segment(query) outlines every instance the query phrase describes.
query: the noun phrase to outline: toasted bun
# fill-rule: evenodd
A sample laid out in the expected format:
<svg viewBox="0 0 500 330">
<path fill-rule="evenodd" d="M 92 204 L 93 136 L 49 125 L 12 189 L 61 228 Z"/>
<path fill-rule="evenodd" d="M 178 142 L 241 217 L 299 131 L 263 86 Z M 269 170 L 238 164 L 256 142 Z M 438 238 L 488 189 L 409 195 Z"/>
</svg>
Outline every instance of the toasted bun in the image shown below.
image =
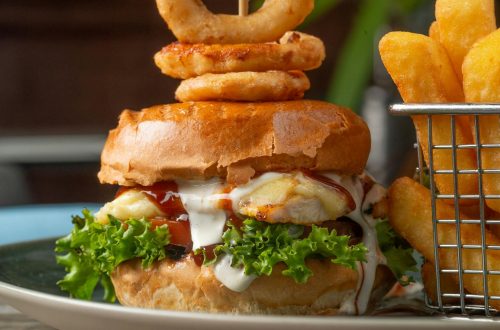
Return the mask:
<svg viewBox="0 0 500 330">
<path fill-rule="evenodd" d="M 128 261 L 119 266 L 112 274 L 112 279 L 119 302 L 127 306 L 184 311 L 195 311 L 255 314 L 331 315 L 338 314 L 340 305 L 355 293 L 358 280 L 358 272 L 332 263 L 328 260 L 310 260 L 306 263 L 312 270 L 314 274 L 306 284 L 296 284 L 293 279 L 281 275 L 282 265 L 275 266 L 272 275 L 259 277 L 242 294 L 232 291 L 223 286 L 215 277 L 210 267 L 197 267 L 192 258 L 188 257 L 180 261 L 163 260 L 154 264 L 151 268 L 143 270 L 139 260 Z M 377 271 L 372 300 L 380 299 L 394 283 L 394 279 L 390 271 L 382 265 Z"/>
<path fill-rule="evenodd" d="M 256 173 L 275 170 L 284 171 L 300 168 L 305 168 L 318 171 L 329 170 L 348 175 L 362 173 L 370 150 L 370 133 L 364 121 L 348 109 L 324 102 L 300 100 L 296 101 L 255 103 L 193 102 L 157 106 L 137 112 L 126 110 L 121 114 L 118 127 L 110 132 L 102 154 L 102 166 L 98 176 L 101 182 L 129 186 L 138 184 L 148 186 L 156 182 L 181 178 L 186 179 L 204 179 L 215 176 L 226 177 L 230 183 L 244 183 Z"/>
</svg>

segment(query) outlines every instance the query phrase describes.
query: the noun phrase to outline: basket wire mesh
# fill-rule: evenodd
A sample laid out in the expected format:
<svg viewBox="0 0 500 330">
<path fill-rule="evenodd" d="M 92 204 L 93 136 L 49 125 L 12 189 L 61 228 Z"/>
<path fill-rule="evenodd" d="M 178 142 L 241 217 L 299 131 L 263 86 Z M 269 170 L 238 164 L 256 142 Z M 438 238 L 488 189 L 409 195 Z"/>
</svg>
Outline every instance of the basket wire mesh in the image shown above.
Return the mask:
<svg viewBox="0 0 500 330">
<path fill-rule="evenodd" d="M 482 158 L 482 150 L 487 149 L 497 149 L 500 154 L 500 142 L 492 144 L 482 144 L 479 120 L 480 115 L 500 115 L 500 104 L 395 104 L 390 107 L 390 112 L 394 115 L 408 116 L 413 115 L 424 115 L 427 119 L 428 160 L 427 168 L 424 162 L 424 156 L 417 137 L 417 146 L 418 164 L 417 171 L 422 185 L 425 180 L 425 174 L 428 170 L 432 212 L 434 256 L 435 260 L 434 267 L 436 278 L 436 298 L 434 302 L 426 295 L 426 302 L 427 306 L 447 314 L 477 315 L 494 316 L 498 312 L 489 305 L 492 300 L 500 300 L 500 296 L 489 295 L 488 277 L 500 275 L 500 269 L 488 269 L 487 250 L 500 250 L 500 246 L 488 245 L 486 241 L 486 226 L 500 226 L 500 219 L 486 219 L 486 201 L 490 199 L 500 199 L 500 195 L 485 195 L 483 187 L 483 174 L 500 174 L 500 162 L 497 168 L 483 169 Z M 433 115 L 450 115 L 451 144 L 435 144 L 433 130 Z M 458 144 L 456 134 L 456 116 L 470 115 L 475 144 Z M 462 174 L 477 174 L 478 182 L 478 194 L 460 194 L 458 188 L 458 177 Z M 471 169 L 459 169 L 457 165 L 457 151 L 462 149 L 474 149 L 476 156 L 477 168 Z M 463 244 L 461 226 L 468 224 L 480 224 L 481 244 Z M 480 250 L 482 269 L 468 269 L 464 267 L 462 255 L 466 249 Z M 438 231 L 440 224 L 455 224 L 456 244 L 443 244 L 439 242 Z M 477 200 L 479 205 L 478 219 L 461 219 L 461 200 Z M 434 162 L 434 150 L 451 150 L 452 162 L 452 169 L 436 169 Z M 437 189 L 434 178 L 438 174 L 448 174 L 453 176 L 453 194 L 441 194 Z M 454 219 L 440 219 L 437 215 L 436 204 L 439 199 L 453 200 Z M 457 267 L 452 269 L 440 267 L 440 249 L 452 249 L 456 251 Z M 481 277 L 483 292 L 467 292 L 464 286 L 464 276 L 474 276 Z M 444 292 L 442 286 L 446 275 L 456 276 L 458 280 L 458 292 Z M 497 116 L 494 120 L 500 120 Z M 500 281 L 500 276 L 496 280 Z"/>
</svg>

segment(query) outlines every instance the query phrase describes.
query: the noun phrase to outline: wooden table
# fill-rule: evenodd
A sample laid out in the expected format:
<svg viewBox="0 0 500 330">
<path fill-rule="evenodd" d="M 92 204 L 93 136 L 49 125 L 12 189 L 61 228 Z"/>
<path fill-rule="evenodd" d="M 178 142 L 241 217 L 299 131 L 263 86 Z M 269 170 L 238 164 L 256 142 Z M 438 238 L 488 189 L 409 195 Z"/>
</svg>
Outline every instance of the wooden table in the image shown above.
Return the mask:
<svg viewBox="0 0 500 330">
<path fill-rule="evenodd" d="M 44 325 L 39 322 L 32 319 L 23 314 L 11 307 L 7 305 L 0 299 L 0 329 L 17 330 L 54 330 L 51 327 Z"/>
</svg>

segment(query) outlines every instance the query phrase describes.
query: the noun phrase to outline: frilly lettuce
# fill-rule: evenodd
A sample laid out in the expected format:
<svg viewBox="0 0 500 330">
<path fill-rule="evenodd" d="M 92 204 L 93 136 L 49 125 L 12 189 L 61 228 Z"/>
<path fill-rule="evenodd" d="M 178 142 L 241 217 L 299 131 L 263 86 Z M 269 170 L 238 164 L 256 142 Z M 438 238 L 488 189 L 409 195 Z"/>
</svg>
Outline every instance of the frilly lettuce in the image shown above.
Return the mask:
<svg viewBox="0 0 500 330">
<path fill-rule="evenodd" d="M 130 219 L 123 222 L 109 215 L 109 224 L 103 224 L 96 222 L 89 210 L 83 210 L 83 217 L 77 216 L 73 217 L 74 228 L 70 234 L 56 242 L 56 253 L 66 253 L 56 257 L 57 263 L 65 267 L 68 274 L 57 283 L 62 290 L 69 292 L 71 296 L 81 299 L 90 300 L 96 287 L 100 283 L 104 289 L 104 299 L 109 302 L 114 302 L 116 298 L 113 286 L 110 279 L 111 272 L 122 262 L 135 258 L 142 258 L 142 267 L 147 268 L 155 261 L 166 258 L 165 246 L 169 243 L 170 234 L 166 225 L 150 230 L 152 224 L 144 219 Z"/>
<path fill-rule="evenodd" d="M 98 283 L 104 288 L 104 299 L 112 303 L 116 299 L 114 289 L 110 279 L 111 272 L 122 262 L 139 257 L 144 268 L 151 266 L 153 262 L 167 258 L 165 246 L 169 244 L 170 236 L 167 225 L 151 230 L 151 223 L 144 219 L 130 219 L 123 222 L 111 216 L 108 224 L 97 223 L 89 210 L 83 210 L 83 217 L 77 216 L 73 217 L 74 228 L 70 234 L 56 242 L 57 262 L 66 268 L 67 274 L 58 284 L 62 290 L 67 291 L 75 298 L 90 300 Z M 232 254 L 232 267 L 243 267 L 246 275 L 271 275 L 275 264 L 282 262 L 287 267 L 281 274 L 291 277 L 298 283 L 305 283 L 313 275 L 311 269 L 306 266 L 305 259 L 312 256 L 327 258 L 333 263 L 354 269 L 357 262 L 365 261 L 367 249 L 363 244 L 349 245 L 350 236 L 338 236 L 335 231 L 313 225 L 309 233 L 305 235 L 306 226 L 287 224 L 270 224 L 252 219 L 246 219 L 240 229 L 228 222 L 228 228 L 223 235 L 223 243 L 215 248 L 215 259 L 205 255 L 205 264 L 215 263 L 218 254 Z M 395 233 L 387 221 L 380 221 L 376 226 L 380 248 L 387 260 L 388 266 L 403 284 L 411 280 L 406 273 L 416 270 L 411 247 Z"/>
<path fill-rule="evenodd" d="M 305 265 L 305 259 L 309 256 L 319 256 L 330 259 L 332 263 L 339 264 L 354 269 L 357 261 L 364 261 L 367 250 L 362 243 L 349 247 L 349 236 L 337 236 L 336 231 L 323 228 L 313 225 L 308 236 L 303 238 L 305 227 L 300 225 L 286 224 L 269 224 L 251 219 L 246 219 L 240 229 L 229 223 L 229 227 L 223 235 L 223 244 L 215 248 L 215 256 L 225 253 L 232 255 L 232 267 L 243 267 L 246 275 L 271 275 L 274 266 L 281 261 L 288 267 L 281 274 L 291 277 L 298 283 L 305 283 L 313 275 L 311 270 Z M 215 262 L 217 258 L 209 260 L 205 254 L 205 265 Z"/>
</svg>

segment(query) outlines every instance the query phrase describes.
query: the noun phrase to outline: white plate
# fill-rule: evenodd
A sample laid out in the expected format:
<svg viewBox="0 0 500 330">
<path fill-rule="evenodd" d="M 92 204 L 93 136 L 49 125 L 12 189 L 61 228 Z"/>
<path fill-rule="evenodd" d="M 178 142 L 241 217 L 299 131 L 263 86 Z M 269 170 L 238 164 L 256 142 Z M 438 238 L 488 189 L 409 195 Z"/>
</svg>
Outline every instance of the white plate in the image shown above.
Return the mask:
<svg viewBox="0 0 500 330">
<path fill-rule="evenodd" d="M 33 318 L 58 329 L 118 329 L 122 330 L 135 329 L 236 329 L 240 330 L 251 329 L 265 330 L 270 329 L 282 330 L 337 329 L 442 329 L 448 328 L 463 329 L 499 329 L 500 323 L 490 319 L 485 319 L 422 317 L 297 317 L 275 316 L 244 316 L 166 311 L 131 308 L 103 303 L 80 301 L 42 292 L 36 289 L 29 289 L 0 281 L 0 297 L 9 304 Z M 18 234 L 21 227 L 24 231 L 31 225 L 35 226 L 50 213 L 51 229 L 47 231 L 38 229 L 29 233 L 30 239 L 41 239 L 63 234 L 68 231 L 69 215 L 80 211 L 81 205 L 72 205 L 68 206 L 39 207 L 0 209 L 0 233 L 11 232 L 9 243 Z M 18 276 L 23 277 L 30 269 L 30 264 L 20 265 Z M 0 241 L 0 245 L 5 245 L 5 241 Z M 0 272 L 4 271 L 0 263 Z M 26 233 L 19 235 L 25 237 Z"/>
</svg>

